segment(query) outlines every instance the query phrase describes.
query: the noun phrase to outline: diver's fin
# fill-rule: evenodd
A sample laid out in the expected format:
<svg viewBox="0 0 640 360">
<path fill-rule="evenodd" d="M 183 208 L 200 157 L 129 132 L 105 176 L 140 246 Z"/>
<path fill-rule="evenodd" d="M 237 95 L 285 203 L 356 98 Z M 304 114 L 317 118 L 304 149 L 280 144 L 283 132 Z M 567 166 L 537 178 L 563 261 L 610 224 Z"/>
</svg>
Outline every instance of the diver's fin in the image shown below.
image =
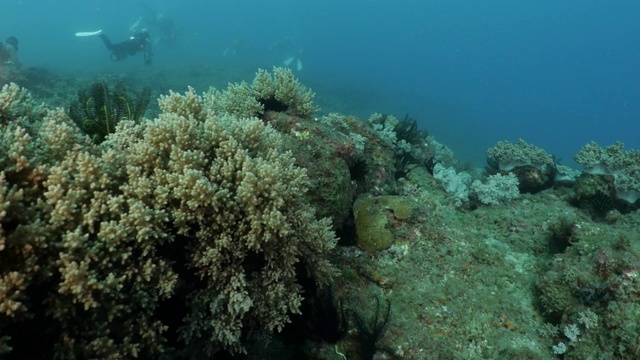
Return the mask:
<svg viewBox="0 0 640 360">
<path fill-rule="evenodd" d="M 94 36 L 102 34 L 102 30 L 97 30 L 99 31 L 87 32 L 76 32 L 75 35 L 77 37 L 81 37 Z"/>
<path fill-rule="evenodd" d="M 295 56 L 291 56 L 293 57 L 288 58 L 283 62 L 285 66 L 289 66 L 293 61 L 295 58 Z"/>
<path fill-rule="evenodd" d="M 297 62 L 297 70 L 300 71 L 304 68 L 303 67 L 302 63 L 300 59 L 298 59 Z"/>
</svg>

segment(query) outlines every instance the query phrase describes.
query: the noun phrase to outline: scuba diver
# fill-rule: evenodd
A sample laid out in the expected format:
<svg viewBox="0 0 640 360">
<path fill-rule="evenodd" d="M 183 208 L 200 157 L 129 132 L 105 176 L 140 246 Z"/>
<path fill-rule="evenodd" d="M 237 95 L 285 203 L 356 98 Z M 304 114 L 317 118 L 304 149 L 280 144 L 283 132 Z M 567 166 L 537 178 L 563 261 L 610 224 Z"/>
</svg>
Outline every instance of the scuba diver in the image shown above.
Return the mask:
<svg viewBox="0 0 640 360">
<path fill-rule="evenodd" d="M 151 48 L 151 40 L 149 32 L 143 29 L 143 30 L 135 34 L 127 40 L 119 43 L 113 44 L 108 37 L 100 32 L 99 35 L 109 51 L 111 51 L 111 59 L 114 61 L 119 61 L 123 60 L 129 56 L 134 56 L 139 52 L 143 52 L 143 57 L 145 65 L 151 65 L 153 56 Z"/>
<path fill-rule="evenodd" d="M 19 61 L 17 56 L 18 46 L 18 41 L 16 37 L 11 36 L 6 39 L 4 43 L 0 42 L 0 68 L 3 69 L 6 67 L 12 70 L 16 71 L 20 70 L 21 65 Z"/>
<path fill-rule="evenodd" d="M 144 29 L 132 35 L 129 39 L 119 43 L 113 44 L 107 36 L 103 34 L 101 30 L 90 32 L 78 32 L 74 35 L 78 37 L 94 36 L 99 35 L 102 40 L 109 51 L 111 51 L 111 59 L 114 61 L 120 61 L 125 59 L 129 56 L 134 56 L 139 52 L 143 52 L 143 57 L 145 65 L 151 65 L 153 56 L 151 48 L 151 38 L 149 32 Z"/>
</svg>

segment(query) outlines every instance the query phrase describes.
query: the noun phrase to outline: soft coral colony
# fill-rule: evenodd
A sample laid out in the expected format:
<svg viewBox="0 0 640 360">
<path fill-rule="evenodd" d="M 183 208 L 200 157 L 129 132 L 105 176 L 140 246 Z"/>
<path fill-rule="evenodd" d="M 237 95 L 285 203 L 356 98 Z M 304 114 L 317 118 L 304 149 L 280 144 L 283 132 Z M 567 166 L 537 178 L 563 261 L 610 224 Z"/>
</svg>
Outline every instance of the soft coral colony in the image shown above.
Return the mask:
<svg viewBox="0 0 640 360">
<path fill-rule="evenodd" d="M 279 331 L 300 306 L 303 294 L 296 278 L 296 267 L 300 265 L 320 285 L 327 284 L 335 271 L 325 258 L 336 242 L 328 220 L 317 220 L 304 195 L 309 184 L 305 169 L 295 166 L 292 154 L 281 149 L 281 135 L 258 119 L 215 114 L 192 89 L 182 95 L 172 93 L 159 99 L 162 112 L 155 120 L 136 122 L 123 120 L 104 142 L 98 145 L 85 136 L 62 110 L 40 110 L 24 90 L 14 85 L 4 87 L 0 96 L 3 120 L 0 141 L 0 340 L 0 352 L 30 356 L 30 349 L 19 346 L 28 332 L 29 340 L 38 339 L 37 352 L 47 349 L 61 358 L 155 358 L 172 353 L 178 343 L 185 349 L 212 354 L 219 349 L 240 352 L 242 333 Z"/>
</svg>

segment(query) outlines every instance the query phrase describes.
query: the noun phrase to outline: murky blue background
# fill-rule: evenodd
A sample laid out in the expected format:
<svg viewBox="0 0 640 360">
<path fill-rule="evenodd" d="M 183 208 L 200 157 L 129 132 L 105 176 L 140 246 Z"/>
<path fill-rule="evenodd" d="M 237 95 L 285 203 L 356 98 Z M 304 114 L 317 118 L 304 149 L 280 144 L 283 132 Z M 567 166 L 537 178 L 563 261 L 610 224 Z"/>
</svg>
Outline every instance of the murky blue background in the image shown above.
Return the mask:
<svg viewBox="0 0 640 360">
<path fill-rule="evenodd" d="M 174 47 L 155 46 L 154 67 L 168 69 L 215 65 L 231 73 L 245 74 L 239 80 L 251 80 L 257 67 L 270 68 L 293 56 L 300 56 L 304 69 L 296 73 L 304 84 L 315 90 L 323 112 L 336 111 L 365 117 L 374 112 L 389 113 L 401 117 L 408 113 L 466 160 L 482 165 L 485 150 L 502 139 L 514 141 L 520 137 L 545 149 L 568 163 L 581 146 L 593 139 L 605 146 L 619 139 L 632 148 L 640 148 L 640 1 L 513 0 L 507 1 L 485 0 L 481 1 L 327 0 L 178 0 L 144 2 L 149 8 L 174 20 L 181 33 L 181 42 Z M 20 39 L 19 56 L 24 65 L 71 71 L 115 72 L 144 71 L 140 56 L 118 63 L 111 62 L 103 44 L 96 37 L 76 38 L 74 32 L 102 29 L 115 43 L 130 36 L 128 29 L 139 17 L 148 15 L 148 10 L 138 1 L 0 0 L 2 11 L 2 39 L 12 35 Z"/>
</svg>

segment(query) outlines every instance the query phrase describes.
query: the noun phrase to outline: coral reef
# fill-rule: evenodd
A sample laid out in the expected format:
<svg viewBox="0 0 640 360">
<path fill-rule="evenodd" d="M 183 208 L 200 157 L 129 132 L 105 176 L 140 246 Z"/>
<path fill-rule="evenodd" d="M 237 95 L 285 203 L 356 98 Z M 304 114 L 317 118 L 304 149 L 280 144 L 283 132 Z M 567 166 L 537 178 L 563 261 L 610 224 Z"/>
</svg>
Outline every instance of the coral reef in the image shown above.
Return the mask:
<svg viewBox="0 0 640 360">
<path fill-rule="evenodd" d="M 336 242 L 327 219 L 317 220 L 305 197 L 308 181 L 305 170 L 295 166 L 292 154 L 281 149 L 281 135 L 257 119 L 240 119 L 229 116 L 216 116 L 191 89 L 184 96 L 173 93 L 160 99 L 162 113 L 157 119 L 138 123 L 123 119 L 99 146 L 91 143 L 62 111 L 50 111 L 47 116 L 28 119 L 41 125 L 28 130 L 13 122 L 1 126 L 0 225 L 0 349 L 21 358 L 32 358 L 36 350 L 40 356 L 67 358 L 157 358 L 179 353 L 185 356 L 243 351 L 242 341 L 248 336 L 279 331 L 292 315 L 299 311 L 302 295 L 296 269 L 306 269 L 319 286 L 328 283 L 335 272 L 326 257 Z M 35 349 L 28 340 L 40 339 Z"/>
<path fill-rule="evenodd" d="M 231 85 L 224 93 L 213 89 L 200 96 L 191 87 L 184 93 L 169 92 L 159 98 L 160 114 L 147 121 L 122 120 L 97 145 L 62 109 L 48 110 L 17 85 L 7 85 L 0 96 L 0 357 L 24 359 L 221 358 L 263 359 L 280 357 L 331 360 L 348 358 L 459 359 L 573 359 L 604 358 L 637 359 L 640 354 L 640 246 L 636 240 L 640 213 L 637 206 L 619 198 L 623 175 L 633 178 L 637 151 L 624 150 L 620 143 L 603 149 L 592 142 L 575 158 L 586 167 L 579 179 L 571 168 L 559 169 L 547 153 L 527 143 L 500 143 L 491 152 L 488 170 L 465 168 L 449 148 L 417 131 L 416 120 L 376 114 L 368 121 L 332 112 L 314 119 L 275 98 L 275 76 L 262 71 L 254 82 Z M 136 74 L 127 85 L 155 84 L 151 75 Z M 200 74 L 196 86 L 211 86 Z M 291 89 L 292 77 L 279 79 Z M 419 147 L 426 151 L 409 161 Z"/>
</svg>

